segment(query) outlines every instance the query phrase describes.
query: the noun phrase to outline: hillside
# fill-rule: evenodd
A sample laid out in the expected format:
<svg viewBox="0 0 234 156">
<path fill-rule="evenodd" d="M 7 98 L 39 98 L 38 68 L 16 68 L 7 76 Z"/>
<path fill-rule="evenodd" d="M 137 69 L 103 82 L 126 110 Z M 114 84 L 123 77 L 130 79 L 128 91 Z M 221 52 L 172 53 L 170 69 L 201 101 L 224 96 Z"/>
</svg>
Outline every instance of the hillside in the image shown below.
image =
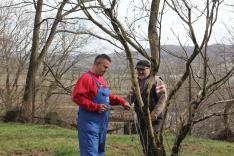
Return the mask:
<svg viewBox="0 0 234 156">
<path fill-rule="evenodd" d="M 162 45 L 161 48 L 161 64 L 170 62 L 170 64 L 177 64 L 185 61 L 178 58 L 179 57 L 184 57 L 189 56 L 191 55 L 193 51 L 193 47 L 191 46 L 187 46 L 183 47 L 176 45 Z M 231 62 L 234 58 L 234 49 L 232 45 L 212 44 L 214 45 L 209 45 L 207 49 L 207 53 L 209 58 L 209 61 L 213 62 L 214 61 L 219 63 L 223 63 L 224 61 L 224 55 L 226 58 L 225 62 Z M 111 69 L 114 71 L 124 69 L 126 69 L 128 64 L 127 62 L 126 55 L 124 52 L 114 53 L 114 52 L 110 54 L 110 55 L 112 59 L 112 64 Z M 143 59 L 141 55 L 135 51 L 133 51 L 132 55 L 135 61 L 139 59 Z M 82 60 L 82 62 L 89 62 L 94 57 L 89 57 L 88 60 Z M 150 53 L 150 49 L 146 49 L 146 53 Z M 197 59 L 194 61 L 197 62 L 201 60 Z"/>
<path fill-rule="evenodd" d="M 78 156 L 79 150 L 77 144 L 77 132 L 74 130 L 65 129 L 50 125 L 41 125 L 25 124 L 7 123 L 9 124 L 0 123 L 0 155 L 3 156 Z M 207 140 L 199 138 L 188 137 L 183 144 L 181 156 L 231 156 L 234 152 L 234 144 L 223 142 Z M 106 156 L 141 156 L 141 147 L 137 136 L 119 135 L 108 135 L 106 152 Z M 173 136 L 169 134 L 166 134 L 165 139 L 166 149 L 171 148 Z"/>
</svg>

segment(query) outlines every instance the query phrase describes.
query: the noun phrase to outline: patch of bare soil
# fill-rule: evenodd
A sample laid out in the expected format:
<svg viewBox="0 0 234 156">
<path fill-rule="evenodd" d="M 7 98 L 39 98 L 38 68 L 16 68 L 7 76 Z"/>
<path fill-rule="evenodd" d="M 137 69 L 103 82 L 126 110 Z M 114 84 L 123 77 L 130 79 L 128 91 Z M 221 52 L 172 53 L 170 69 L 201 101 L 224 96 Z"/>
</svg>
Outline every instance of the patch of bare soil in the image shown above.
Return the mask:
<svg viewBox="0 0 234 156">
<path fill-rule="evenodd" d="M 206 148 L 200 145 L 184 145 L 182 151 L 184 154 L 193 154 L 200 153 L 204 153 L 208 150 Z"/>
<path fill-rule="evenodd" d="M 110 147 L 113 148 L 118 149 L 122 151 L 128 151 L 129 149 L 129 145 L 127 146 L 122 145 L 118 144 L 111 144 Z"/>
<path fill-rule="evenodd" d="M 115 151 L 113 150 L 121 151 L 121 153 L 126 154 L 128 154 L 132 152 L 130 151 L 135 149 L 135 147 L 131 145 L 117 144 L 110 144 L 106 147 L 109 148 L 114 151 L 113 152 Z"/>
<path fill-rule="evenodd" d="M 51 153 L 50 152 L 48 149 L 39 149 L 37 150 L 23 151 L 14 151 L 14 152 L 9 155 L 11 156 L 46 156 Z"/>
</svg>

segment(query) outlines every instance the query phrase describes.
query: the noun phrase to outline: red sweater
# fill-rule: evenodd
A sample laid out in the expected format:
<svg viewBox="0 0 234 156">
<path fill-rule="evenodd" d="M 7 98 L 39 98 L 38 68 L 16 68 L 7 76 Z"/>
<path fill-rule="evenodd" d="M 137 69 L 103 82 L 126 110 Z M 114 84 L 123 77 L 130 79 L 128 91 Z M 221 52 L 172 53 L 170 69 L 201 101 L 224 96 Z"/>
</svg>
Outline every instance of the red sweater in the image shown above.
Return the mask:
<svg viewBox="0 0 234 156">
<path fill-rule="evenodd" d="M 72 99 L 76 104 L 85 109 L 89 111 L 94 111 L 98 112 L 100 107 L 100 105 L 96 103 L 92 102 L 93 98 L 97 95 L 98 89 L 98 88 L 95 82 L 91 76 L 90 73 L 101 85 L 101 87 L 107 87 L 107 83 L 106 82 L 102 76 L 98 76 L 93 73 L 90 70 L 88 73 L 84 73 L 78 80 L 76 84 L 72 93 Z M 110 103 L 111 105 L 115 105 L 119 104 L 123 105 L 127 102 L 125 100 L 117 96 L 111 94 L 109 95 Z"/>
</svg>

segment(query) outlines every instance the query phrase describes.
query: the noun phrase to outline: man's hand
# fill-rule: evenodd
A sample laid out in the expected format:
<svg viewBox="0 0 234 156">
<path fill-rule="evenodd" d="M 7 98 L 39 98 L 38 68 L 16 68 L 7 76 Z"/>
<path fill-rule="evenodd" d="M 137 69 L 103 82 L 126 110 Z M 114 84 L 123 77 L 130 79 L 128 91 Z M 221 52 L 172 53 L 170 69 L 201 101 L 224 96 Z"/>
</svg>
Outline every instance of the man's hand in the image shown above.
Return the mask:
<svg viewBox="0 0 234 156">
<path fill-rule="evenodd" d="M 100 104 L 99 111 L 99 113 L 102 113 L 108 111 L 108 109 L 105 104 Z"/>
<path fill-rule="evenodd" d="M 153 112 L 151 112 L 151 118 L 152 122 L 156 121 L 157 119 L 157 114 Z"/>
<path fill-rule="evenodd" d="M 123 105 L 123 106 L 125 110 L 131 110 L 131 108 L 132 108 L 128 102 Z"/>
</svg>

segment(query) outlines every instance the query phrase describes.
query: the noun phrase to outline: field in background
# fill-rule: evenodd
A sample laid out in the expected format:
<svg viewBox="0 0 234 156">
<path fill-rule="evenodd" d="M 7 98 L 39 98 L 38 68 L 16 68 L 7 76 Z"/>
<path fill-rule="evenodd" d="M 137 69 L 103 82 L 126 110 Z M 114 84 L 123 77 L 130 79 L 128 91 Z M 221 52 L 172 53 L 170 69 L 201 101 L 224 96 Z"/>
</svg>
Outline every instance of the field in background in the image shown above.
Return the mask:
<svg viewBox="0 0 234 156">
<path fill-rule="evenodd" d="M 31 155 L 36 156 L 79 156 L 79 151 L 77 143 L 77 131 L 75 130 L 66 129 L 51 125 L 42 125 L 26 124 L 10 123 L 6 124 L 0 123 L 0 156 L 27 156 Z M 234 144 L 232 143 L 217 141 L 207 140 L 198 138 L 188 137 L 184 142 L 182 147 L 182 151 L 181 156 L 228 156 L 234 154 Z M 106 152 L 106 156 L 142 156 L 140 142 L 139 144 L 138 136 L 134 135 L 108 135 Z M 165 143 L 167 149 L 171 148 L 173 137 L 173 135 L 166 134 L 165 139 Z"/>
</svg>

